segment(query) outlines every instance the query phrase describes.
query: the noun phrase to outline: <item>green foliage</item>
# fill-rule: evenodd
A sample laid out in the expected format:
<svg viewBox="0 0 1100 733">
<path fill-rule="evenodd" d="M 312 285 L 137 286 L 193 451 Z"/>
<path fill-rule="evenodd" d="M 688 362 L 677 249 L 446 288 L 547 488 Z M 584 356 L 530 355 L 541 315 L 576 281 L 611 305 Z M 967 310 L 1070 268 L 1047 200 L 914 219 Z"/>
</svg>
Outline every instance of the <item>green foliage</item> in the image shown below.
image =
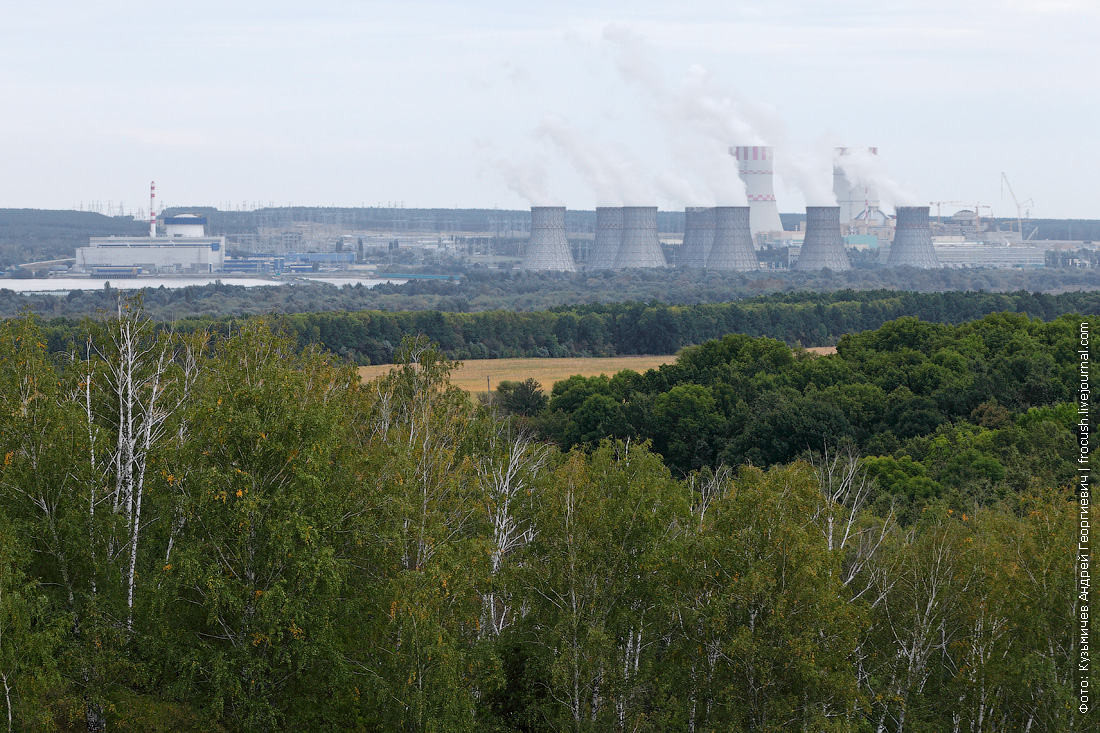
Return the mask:
<svg viewBox="0 0 1100 733">
<path fill-rule="evenodd" d="M 640 374 L 624 372 L 612 378 L 575 376 L 554 385 L 547 411 L 540 418 L 541 433 L 567 449 L 577 445 L 595 446 L 603 438 L 650 440 L 667 465 L 683 475 L 705 466 L 752 464 L 763 467 L 788 463 L 802 456 L 848 442 L 872 457 L 865 462 L 871 478 L 877 481 L 876 503 L 882 512 L 895 502 L 904 522 L 914 521 L 926 504 L 942 497 L 957 509 L 990 504 L 1027 489 L 1033 478 L 1055 486 L 1071 474 L 1073 416 L 1071 407 L 1075 386 L 1074 318 L 1066 315 L 1048 323 L 1005 312 L 957 326 L 927 323 L 908 317 L 886 323 L 880 329 L 842 337 L 836 355 L 814 356 L 772 339 L 735 334 L 684 349 L 675 363 Z"/>
<path fill-rule="evenodd" d="M 532 378 L 522 381 L 501 381 L 497 386 L 496 392 L 499 400 L 494 403 L 507 414 L 517 415 L 525 417 L 533 417 L 537 415 L 547 406 L 549 399 L 544 393 L 539 383 Z"/>
<path fill-rule="evenodd" d="M 0 685 L 3 696 L 0 700 L 0 718 L 14 721 L 23 728 L 30 729 L 50 725 L 53 721 L 47 699 L 56 692 L 60 682 L 55 657 L 63 636 L 66 617 L 52 614 L 44 590 L 25 574 L 26 552 L 19 544 L 16 529 L 12 522 L 0 513 Z"/>
<path fill-rule="evenodd" d="M 828 284 L 821 293 L 805 292 L 809 284 L 801 274 L 759 274 L 765 287 L 746 287 L 745 279 L 758 277 L 739 273 L 634 271 L 611 275 L 617 284 L 608 284 L 602 275 L 578 275 L 573 279 L 530 274 L 513 276 L 469 273 L 459 281 L 418 281 L 372 288 L 299 283 L 291 286 L 247 288 L 216 283 L 175 290 L 164 288 L 145 291 L 145 311 L 180 332 L 207 330 L 220 336 L 232 332 L 246 316 L 282 313 L 285 328 L 304 346 L 316 345 L 359 364 L 391 363 L 404 336 L 426 335 L 451 359 L 551 356 L 610 356 L 632 354 L 667 354 L 731 334 L 766 336 L 793 345 L 835 345 L 843 336 L 870 330 L 905 316 L 919 318 L 925 326 L 894 326 L 896 332 L 872 344 L 874 349 L 920 351 L 919 338 L 944 333 L 930 323 L 960 324 L 1001 311 L 1050 321 L 1063 313 L 1100 314 L 1100 296 L 1095 291 L 1056 294 L 969 292 L 932 293 L 837 288 L 868 288 L 863 276 L 848 285 Z M 119 293 L 109 290 L 74 292 L 66 296 L 21 296 L 0 289 L 0 314 L 15 315 L 27 308 L 53 319 L 45 327 L 51 351 L 67 349 L 82 328 L 76 316 L 112 310 Z M 904 383 L 916 392 L 945 378 L 968 379 L 965 360 L 951 359 L 912 373 L 904 368 L 898 378 L 882 371 L 887 392 Z M 1071 338 L 1041 344 L 1061 365 L 1072 348 Z M 1003 368 L 1030 369 L 1025 378 L 1043 379 L 1041 365 L 1012 364 L 1015 354 L 1006 356 Z M 917 287 L 904 280 L 888 287 Z M 760 294 L 778 286 L 779 292 Z"/>
<path fill-rule="evenodd" d="M 561 381 L 537 420 L 568 452 L 532 439 L 518 415 L 538 411 L 543 396 L 535 383 L 508 385 L 511 416 L 482 409 L 448 381 L 454 363 L 425 337 L 398 340 L 392 374 L 363 385 L 349 364 L 260 319 L 222 333 L 157 331 L 134 299 L 73 332 L 70 352 L 58 357 L 33 317 L 0 323 L 0 505 L 0 709 L 26 730 L 154 730 L 651 731 L 1086 730 L 1086 721 L 1073 713 L 1075 504 L 1066 483 L 1074 468 L 1073 325 L 1068 317 L 1046 324 L 1009 314 L 954 327 L 907 321 L 842 340 L 837 357 L 812 357 L 772 339 L 735 335 L 688 349 L 677 363 L 658 370 Z M 566 339 L 588 327 L 581 316 L 554 335 Z M 890 444 L 890 451 L 859 458 L 857 447 Z M 650 317 L 673 334 L 669 310 Z M 419 323 L 447 335 L 447 320 Z M 722 458 L 772 465 L 728 467 Z M 847 437 L 851 449 L 837 455 L 833 441 Z"/>
</svg>

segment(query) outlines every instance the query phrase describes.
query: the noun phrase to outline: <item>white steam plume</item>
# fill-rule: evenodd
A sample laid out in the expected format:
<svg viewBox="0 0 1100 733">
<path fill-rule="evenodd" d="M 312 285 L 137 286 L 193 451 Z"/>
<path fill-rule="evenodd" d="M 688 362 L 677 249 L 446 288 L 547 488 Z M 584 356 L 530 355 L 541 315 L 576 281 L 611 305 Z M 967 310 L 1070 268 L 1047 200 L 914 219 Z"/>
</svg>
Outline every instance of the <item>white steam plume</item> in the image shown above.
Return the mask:
<svg viewBox="0 0 1100 733">
<path fill-rule="evenodd" d="M 703 66 L 693 65 L 678 85 L 670 85 L 650 60 L 655 53 L 641 36 L 622 26 L 612 24 L 604 29 L 603 37 L 615 49 L 615 62 L 620 75 L 643 91 L 655 108 L 664 129 L 671 150 L 686 173 L 710 190 L 713 202 L 724 205 L 745 205 L 747 201 L 744 184 L 737 175 L 736 165 L 727 152 L 730 145 L 759 145 L 768 142 L 762 130 L 769 130 L 769 137 L 783 136 L 783 126 L 774 111 L 764 106 L 749 103 L 733 90 L 723 86 Z M 702 201 L 681 201 L 685 205 L 699 205 Z"/>
<path fill-rule="evenodd" d="M 798 189 L 803 195 L 807 206 L 837 206 L 836 197 L 832 188 L 832 159 L 825 151 L 832 149 L 819 143 L 812 148 L 800 150 L 792 147 L 785 148 L 782 154 L 776 157 L 773 162 L 776 173 L 786 182 Z"/>
<path fill-rule="evenodd" d="M 836 163 L 840 166 L 849 182 L 858 186 L 866 187 L 876 191 L 881 199 L 895 207 L 916 205 L 920 204 L 915 188 L 910 184 L 897 182 L 887 174 L 879 157 L 865 148 L 847 148 L 845 154 L 837 156 Z"/>
<path fill-rule="evenodd" d="M 655 197 L 649 187 L 643 183 L 644 177 L 626 154 L 611 147 L 595 144 L 565 119 L 551 115 L 544 118 L 536 131 L 537 135 L 554 143 L 568 158 L 576 170 L 590 183 L 596 194 L 597 206 L 647 205 Z"/>
<path fill-rule="evenodd" d="M 562 201 L 550 195 L 547 181 L 547 173 L 545 161 L 540 158 L 524 160 L 515 155 L 504 155 L 492 143 L 482 140 L 475 140 L 474 145 L 479 154 L 480 159 L 485 160 L 494 173 L 500 177 L 511 191 L 521 197 L 531 206 L 562 205 Z M 486 170 L 482 168 L 478 173 L 483 176 Z"/>
</svg>

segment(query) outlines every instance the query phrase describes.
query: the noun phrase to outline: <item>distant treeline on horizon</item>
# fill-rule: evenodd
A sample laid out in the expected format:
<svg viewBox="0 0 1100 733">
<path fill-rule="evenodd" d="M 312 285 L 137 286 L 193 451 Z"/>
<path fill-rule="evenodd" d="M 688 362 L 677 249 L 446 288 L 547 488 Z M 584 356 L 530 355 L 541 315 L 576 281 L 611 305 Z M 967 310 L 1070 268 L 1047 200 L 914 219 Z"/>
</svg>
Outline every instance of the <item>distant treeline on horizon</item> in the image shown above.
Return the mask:
<svg viewBox="0 0 1100 733">
<path fill-rule="evenodd" d="M 183 213 L 205 214 L 211 234 L 236 234 L 254 232 L 257 227 L 303 222 L 339 224 L 349 228 L 450 232 L 455 231 L 482 232 L 521 227 L 529 215 L 529 209 L 474 208 L 470 209 L 381 207 L 312 207 L 300 206 L 268 207 L 245 211 L 225 211 L 209 206 L 168 207 L 160 215 L 165 216 Z M 89 236 L 139 236 L 147 230 L 147 220 L 135 221 L 132 216 L 109 216 L 89 211 L 30 209 L 0 209 L 0 245 L 15 244 L 23 237 L 29 244 L 44 239 L 59 240 L 73 238 L 82 245 Z M 1028 219 L 1028 224 L 1037 228 L 1035 239 L 1080 239 L 1086 241 L 1100 241 L 1100 219 L 1049 219 Z M 595 209 L 566 209 L 566 226 L 571 229 L 593 231 L 595 226 Z M 658 215 L 658 229 L 663 232 L 682 232 L 684 227 L 684 209 L 662 209 Z M 794 230 L 805 218 L 804 210 L 780 214 L 785 229 Z M 1016 217 L 994 217 L 987 219 L 995 229 L 1015 223 Z"/>
<path fill-rule="evenodd" d="M 600 357 L 643 354 L 673 354 L 682 348 L 734 333 L 775 338 L 790 345 L 817 346 L 836 344 L 842 335 L 875 329 L 905 315 L 931 323 L 958 324 L 999 312 L 1017 312 L 1048 322 L 1066 313 L 1100 315 L 1100 291 L 1056 294 L 964 292 L 932 293 L 845 290 L 832 293 L 774 294 L 741 301 L 688 305 L 634 302 L 562 306 L 543 311 L 520 312 L 505 310 L 460 313 L 431 310 L 391 312 L 373 310 L 294 313 L 280 316 L 277 321 L 303 348 L 313 344 L 360 365 L 391 363 L 404 337 L 423 335 L 436 344 L 448 358 L 461 360 L 527 357 Z M 194 317 L 165 324 L 180 331 L 207 329 L 222 336 L 238 329 L 252 317 Z M 70 318 L 57 318 L 44 323 L 50 350 L 56 352 L 72 349 L 83 322 Z"/>
</svg>

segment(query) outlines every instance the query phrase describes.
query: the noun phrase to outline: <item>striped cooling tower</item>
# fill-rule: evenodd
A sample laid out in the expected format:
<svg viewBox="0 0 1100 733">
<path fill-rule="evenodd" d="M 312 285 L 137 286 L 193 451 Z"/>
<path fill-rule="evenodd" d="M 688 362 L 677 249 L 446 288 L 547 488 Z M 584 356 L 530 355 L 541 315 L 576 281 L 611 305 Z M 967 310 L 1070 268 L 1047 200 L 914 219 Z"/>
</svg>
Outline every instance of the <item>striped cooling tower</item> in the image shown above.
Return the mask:
<svg viewBox="0 0 1100 733">
<path fill-rule="evenodd" d="M 745 184 L 750 212 L 750 226 L 752 234 L 763 232 L 783 230 L 775 198 L 773 184 L 773 163 L 772 148 L 767 146 L 736 146 L 729 148 L 729 152 L 738 162 L 739 175 Z"/>
<path fill-rule="evenodd" d="M 586 269 L 590 271 L 614 269 L 622 238 L 623 218 L 623 211 L 621 207 L 596 207 L 596 224 L 594 242 L 588 260 Z"/>
<path fill-rule="evenodd" d="M 701 268 L 706 267 L 715 235 L 715 211 L 713 207 L 687 207 L 685 211 L 685 229 L 683 242 L 677 264 L 681 267 L 692 268 Z"/>
<path fill-rule="evenodd" d="M 850 264 L 846 254 L 840 230 L 839 217 L 840 208 L 836 206 L 813 206 L 806 209 L 807 220 L 804 239 L 800 254 L 793 269 L 799 271 L 807 271 L 827 269 L 834 271 L 850 270 Z"/>
<path fill-rule="evenodd" d="M 522 269 L 536 271 L 561 271 L 574 272 L 576 268 L 565 232 L 565 207 L 553 206 L 531 207 L 531 233 L 522 264 Z"/>
<path fill-rule="evenodd" d="M 665 268 L 667 264 L 658 239 L 657 218 L 657 207 L 643 207 L 629 206 L 622 208 L 623 218 L 622 240 L 616 260 L 614 269 L 618 270 L 630 268 Z"/>
<path fill-rule="evenodd" d="M 907 266 L 930 269 L 941 267 L 936 254 L 931 237 L 929 207 L 923 206 L 896 206 L 896 227 L 887 263 L 888 267 Z"/>
<path fill-rule="evenodd" d="M 721 206 L 715 208 L 715 225 L 713 245 L 707 263 L 707 269 L 733 271 L 755 271 L 760 268 L 754 249 L 750 226 L 750 207 L 737 207 Z"/>
</svg>

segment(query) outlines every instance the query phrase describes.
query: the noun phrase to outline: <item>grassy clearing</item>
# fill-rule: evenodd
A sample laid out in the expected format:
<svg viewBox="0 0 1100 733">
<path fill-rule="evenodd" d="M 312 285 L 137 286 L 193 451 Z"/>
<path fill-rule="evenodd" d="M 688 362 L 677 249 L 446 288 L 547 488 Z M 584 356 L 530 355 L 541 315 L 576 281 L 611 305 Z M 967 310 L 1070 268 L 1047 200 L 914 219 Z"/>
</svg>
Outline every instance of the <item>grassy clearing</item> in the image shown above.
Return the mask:
<svg viewBox="0 0 1100 733">
<path fill-rule="evenodd" d="M 452 376 L 452 383 L 466 391 L 475 392 L 486 392 L 486 379 L 494 389 L 499 382 L 505 380 L 522 381 L 533 377 L 548 393 L 554 383 L 573 375 L 594 376 L 602 374 L 613 375 L 625 369 L 641 372 L 675 361 L 676 355 L 647 355 L 606 358 L 527 358 L 472 360 L 464 362 Z M 391 371 L 393 365 L 386 364 L 358 368 L 361 377 L 365 382 Z M 813 347 L 806 350 L 819 354 L 832 354 L 836 352 L 835 346 L 823 347 Z"/>
</svg>

